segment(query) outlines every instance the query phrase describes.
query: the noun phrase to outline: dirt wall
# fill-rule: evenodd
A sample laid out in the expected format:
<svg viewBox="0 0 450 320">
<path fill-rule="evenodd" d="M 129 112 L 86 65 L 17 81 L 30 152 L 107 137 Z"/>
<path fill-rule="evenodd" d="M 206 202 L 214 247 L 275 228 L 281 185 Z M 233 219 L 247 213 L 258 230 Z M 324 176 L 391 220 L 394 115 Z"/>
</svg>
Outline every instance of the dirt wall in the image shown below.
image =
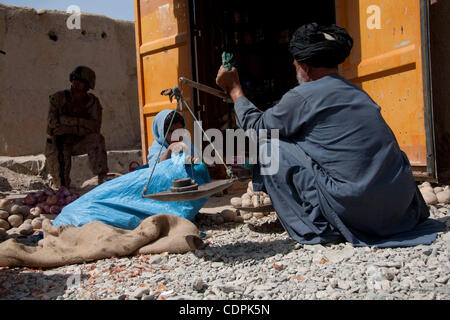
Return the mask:
<svg viewBox="0 0 450 320">
<path fill-rule="evenodd" d="M 70 87 L 69 74 L 78 65 L 90 66 L 97 73 L 97 86 L 93 92 L 100 100 L 103 106 L 103 119 L 102 132 L 105 137 L 108 150 L 119 150 L 139 148 L 140 144 L 139 113 L 134 26 L 133 22 L 114 20 L 104 16 L 85 14 L 81 15 L 81 29 L 69 29 L 66 24 L 70 14 L 59 11 L 39 11 L 29 8 L 5 6 L 0 4 L 0 50 L 6 51 L 6 55 L 0 54 L 0 156 L 18 156 L 44 153 L 48 107 L 48 97 L 55 92 Z"/>
</svg>

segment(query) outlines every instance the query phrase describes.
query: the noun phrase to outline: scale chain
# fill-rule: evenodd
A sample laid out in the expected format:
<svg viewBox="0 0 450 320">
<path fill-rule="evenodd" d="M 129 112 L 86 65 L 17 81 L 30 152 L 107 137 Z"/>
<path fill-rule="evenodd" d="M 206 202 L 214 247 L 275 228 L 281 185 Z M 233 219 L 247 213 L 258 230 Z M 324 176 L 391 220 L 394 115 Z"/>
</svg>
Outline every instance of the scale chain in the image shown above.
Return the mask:
<svg viewBox="0 0 450 320">
<path fill-rule="evenodd" d="M 186 127 L 186 115 L 185 110 L 183 107 L 183 103 L 189 111 L 191 115 L 196 122 L 199 122 L 197 118 L 193 113 L 191 109 L 183 97 L 178 86 L 173 89 L 172 88 L 170 94 L 171 98 L 175 96 L 177 103 L 177 107 L 175 111 L 176 113 L 181 108 Z M 226 164 L 219 152 L 215 147 L 211 140 L 202 127 L 200 126 L 201 131 L 206 137 L 216 153 L 223 165 L 225 166 L 227 174 L 231 179 L 235 178 L 233 173 L 231 169 Z M 148 191 L 149 186 L 158 162 L 156 161 L 153 167 L 152 172 L 144 189 L 141 196 L 145 196 Z M 165 134 L 164 140 L 165 142 L 171 127 L 172 127 L 175 116 L 172 116 L 171 123 L 170 121 L 169 130 Z M 163 150 L 164 144 L 162 144 L 157 159 L 159 159 Z M 193 181 L 195 182 L 194 176 L 193 165 L 191 160 L 191 169 L 193 177 Z"/>
</svg>

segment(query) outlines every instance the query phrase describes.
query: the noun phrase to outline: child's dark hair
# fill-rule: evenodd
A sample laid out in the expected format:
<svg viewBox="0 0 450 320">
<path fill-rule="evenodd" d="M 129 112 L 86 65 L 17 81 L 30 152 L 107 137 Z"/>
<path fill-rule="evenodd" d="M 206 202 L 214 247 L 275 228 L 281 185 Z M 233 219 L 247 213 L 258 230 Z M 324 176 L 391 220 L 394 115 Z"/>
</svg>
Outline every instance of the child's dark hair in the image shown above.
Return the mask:
<svg viewBox="0 0 450 320">
<path fill-rule="evenodd" d="M 169 129 L 169 126 L 172 120 L 172 117 L 175 117 L 172 124 L 173 125 L 177 123 L 181 123 L 183 126 L 183 127 L 185 126 L 185 122 L 183 117 L 182 116 L 182 115 L 175 111 L 172 111 L 166 118 L 164 124 L 164 130 L 165 134 Z"/>
</svg>

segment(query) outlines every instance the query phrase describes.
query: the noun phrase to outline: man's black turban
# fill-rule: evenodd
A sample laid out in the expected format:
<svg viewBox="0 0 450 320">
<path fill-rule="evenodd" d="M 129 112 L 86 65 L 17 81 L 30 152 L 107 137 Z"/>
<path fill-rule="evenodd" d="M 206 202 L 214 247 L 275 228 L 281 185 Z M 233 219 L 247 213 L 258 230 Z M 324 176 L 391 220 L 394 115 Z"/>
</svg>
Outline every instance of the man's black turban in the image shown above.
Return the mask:
<svg viewBox="0 0 450 320">
<path fill-rule="evenodd" d="M 325 26 L 320 26 L 316 23 L 310 23 L 302 26 L 294 33 L 290 44 L 290 50 L 295 59 L 299 62 L 303 62 L 314 67 L 335 67 L 343 62 L 348 57 L 353 46 L 353 40 L 346 30 L 335 25 Z"/>
</svg>

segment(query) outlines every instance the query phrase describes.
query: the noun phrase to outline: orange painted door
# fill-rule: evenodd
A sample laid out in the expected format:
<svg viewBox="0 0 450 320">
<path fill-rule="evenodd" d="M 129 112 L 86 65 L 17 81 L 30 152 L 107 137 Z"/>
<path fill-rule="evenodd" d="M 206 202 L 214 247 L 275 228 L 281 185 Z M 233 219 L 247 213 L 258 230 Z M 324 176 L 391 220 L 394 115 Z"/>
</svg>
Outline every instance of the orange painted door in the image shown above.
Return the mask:
<svg viewBox="0 0 450 320">
<path fill-rule="evenodd" d="M 169 98 L 160 94 L 163 90 L 178 86 L 179 77 L 192 78 L 191 63 L 189 0 L 135 0 L 136 37 L 139 95 L 143 162 L 146 163 L 148 148 L 154 141 L 152 133 L 152 122 L 157 113 L 165 109 L 176 109 L 176 101 L 170 102 Z M 183 95 L 189 105 L 191 105 L 192 90 L 183 90 Z M 187 127 L 192 131 L 192 118 L 187 114 Z"/>
<path fill-rule="evenodd" d="M 429 99 L 430 93 L 427 75 L 429 68 L 427 64 L 428 49 L 427 39 L 427 8 L 426 1 L 413 0 L 336 0 L 336 16 L 337 24 L 347 29 L 354 40 L 354 47 L 350 56 L 340 68 L 341 74 L 365 90 L 382 109 L 382 115 L 395 134 L 401 148 L 407 155 L 415 172 L 428 176 L 433 175 L 435 171 L 434 162 L 434 146 L 431 103 Z"/>
</svg>

